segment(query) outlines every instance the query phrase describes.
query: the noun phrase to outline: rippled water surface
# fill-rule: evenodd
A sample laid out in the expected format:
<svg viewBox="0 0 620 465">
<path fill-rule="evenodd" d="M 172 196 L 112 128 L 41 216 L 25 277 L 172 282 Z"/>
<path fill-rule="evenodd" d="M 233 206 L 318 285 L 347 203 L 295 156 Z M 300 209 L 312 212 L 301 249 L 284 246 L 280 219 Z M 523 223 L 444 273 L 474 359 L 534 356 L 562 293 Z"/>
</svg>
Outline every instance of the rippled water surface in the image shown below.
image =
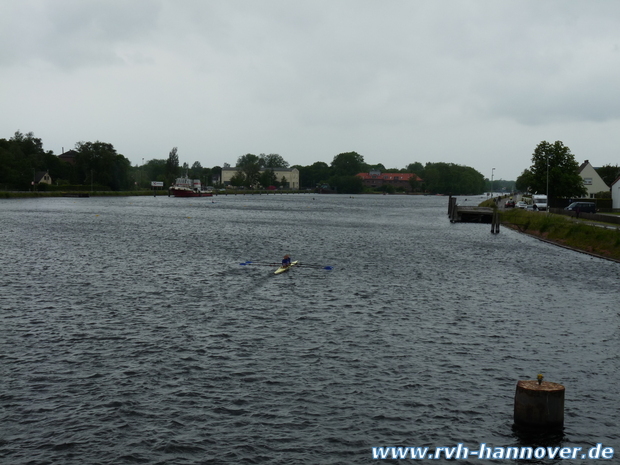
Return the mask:
<svg viewBox="0 0 620 465">
<path fill-rule="evenodd" d="M 372 446 L 453 446 L 461 442 L 473 449 L 482 441 L 494 446 L 524 445 L 528 440 L 511 430 L 516 381 L 545 373 L 545 379 L 566 385 L 565 430 L 555 445 L 588 447 L 600 443 L 620 449 L 620 304 L 620 265 L 547 244 L 505 229 L 492 236 L 489 225 L 449 224 L 446 197 L 270 195 L 180 199 L 162 197 L 0 200 L 0 464 L 193 464 L 206 463 L 327 464 L 376 463 L 371 454 Z M 271 266 L 239 265 L 247 260 L 277 262 L 286 253 L 318 268 L 301 266 L 276 277 Z"/>
</svg>

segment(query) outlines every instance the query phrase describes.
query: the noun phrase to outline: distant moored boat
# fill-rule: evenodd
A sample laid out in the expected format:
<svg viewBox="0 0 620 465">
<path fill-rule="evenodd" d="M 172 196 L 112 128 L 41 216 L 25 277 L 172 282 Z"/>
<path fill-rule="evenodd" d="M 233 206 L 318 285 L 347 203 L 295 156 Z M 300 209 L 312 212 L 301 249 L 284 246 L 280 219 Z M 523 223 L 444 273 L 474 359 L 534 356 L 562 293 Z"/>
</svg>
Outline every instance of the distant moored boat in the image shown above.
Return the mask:
<svg viewBox="0 0 620 465">
<path fill-rule="evenodd" d="M 175 182 L 169 189 L 169 195 L 172 195 L 176 197 L 212 197 L 213 193 L 208 190 L 202 190 L 201 181 L 197 179 L 190 179 L 186 173 L 185 177 L 178 177 Z"/>
</svg>

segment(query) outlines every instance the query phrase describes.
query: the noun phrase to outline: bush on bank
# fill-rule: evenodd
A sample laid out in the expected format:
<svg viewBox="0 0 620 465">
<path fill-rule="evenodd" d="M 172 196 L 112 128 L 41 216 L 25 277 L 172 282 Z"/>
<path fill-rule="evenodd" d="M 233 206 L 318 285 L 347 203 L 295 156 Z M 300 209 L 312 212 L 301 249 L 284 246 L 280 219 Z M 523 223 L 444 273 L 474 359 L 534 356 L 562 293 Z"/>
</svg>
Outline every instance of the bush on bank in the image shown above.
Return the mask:
<svg viewBox="0 0 620 465">
<path fill-rule="evenodd" d="M 537 236 L 550 241 L 572 248 L 614 259 L 620 261 L 620 230 L 616 228 L 606 228 L 594 225 L 569 217 L 541 212 L 533 212 L 520 209 L 512 209 L 501 212 L 502 224 L 528 234 Z"/>
</svg>

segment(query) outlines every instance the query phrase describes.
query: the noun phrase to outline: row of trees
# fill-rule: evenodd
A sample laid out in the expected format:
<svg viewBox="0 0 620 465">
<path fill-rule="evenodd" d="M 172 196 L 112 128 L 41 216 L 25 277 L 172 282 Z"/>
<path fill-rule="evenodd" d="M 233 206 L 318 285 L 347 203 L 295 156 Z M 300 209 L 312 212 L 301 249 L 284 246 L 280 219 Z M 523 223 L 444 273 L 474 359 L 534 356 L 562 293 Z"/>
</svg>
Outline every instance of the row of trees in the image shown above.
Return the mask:
<svg viewBox="0 0 620 465">
<path fill-rule="evenodd" d="M 17 131 L 11 139 L 0 139 L 0 186 L 6 189 L 26 190 L 32 188 L 36 173 L 41 172 L 49 172 L 56 185 L 89 185 L 114 190 L 124 190 L 129 188 L 132 182 L 131 167 L 129 160 L 117 152 L 111 144 L 100 142 L 81 142 L 75 145 L 75 163 L 67 163 L 58 158 L 52 151 L 44 151 L 41 139 L 35 137 L 32 132 L 25 134 Z"/>
<path fill-rule="evenodd" d="M 130 161 L 123 155 L 118 153 L 112 144 L 98 141 L 94 142 L 79 142 L 71 152 L 75 155 L 73 163 L 63 161 L 51 151 L 44 151 L 42 141 L 31 132 L 24 134 L 18 131 L 9 139 L 0 139 L 0 189 L 11 190 L 28 190 L 32 188 L 36 173 L 49 172 L 54 185 L 62 189 L 71 186 L 87 186 L 99 190 L 108 190 L 119 191 L 150 187 L 150 181 L 160 181 L 169 186 L 182 171 L 187 171 L 191 177 L 203 180 L 206 184 L 210 184 L 215 174 L 219 179 L 220 173 L 217 167 L 210 169 L 202 167 L 199 162 L 195 162 L 191 168 L 185 163 L 179 167 L 179 159 L 176 147 L 171 150 L 168 159 L 154 159 L 141 166 L 132 167 Z M 39 185 L 36 189 L 46 189 L 46 185 Z"/>
<path fill-rule="evenodd" d="M 165 159 L 153 159 L 134 167 L 124 155 L 117 153 L 113 145 L 105 142 L 78 142 L 75 147 L 75 163 L 65 163 L 50 151 L 44 151 L 42 141 L 31 133 L 23 134 L 17 131 L 11 139 L 0 139 L 0 188 L 7 189 L 28 190 L 31 186 L 35 172 L 49 171 L 55 185 L 63 186 L 72 185 L 93 186 L 98 189 L 127 190 L 150 187 L 150 181 L 161 181 L 167 187 L 181 174 L 187 173 L 192 179 L 200 179 L 204 185 L 211 185 L 221 178 L 221 166 L 204 167 L 197 161 L 190 166 L 186 163 L 180 164 L 177 146 L 173 148 Z M 363 191 L 362 181 L 356 174 L 373 170 L 392 173 L 415 173 L 424 181 L 411 183 L 414 190 L 434 193 L 475 194 L 485 192 L 489 182 L 473 168 L 449 163 L 411 163 L 404 169 L 387 168 L 381 164 L 366 164 L 363 156 L 354 151 L 335 155 L 330 165 L 320 160 L 308 166 L 294 165 L 300 171 L 300 184 L 303 189 L 313 189 L 321 185 L 342 193 L 358 193 Z M 282 186 L 285 180 L 276 178 L 274 168 L 289 168 L 289 163 L 277 154 L 246 154 L 237 159 L 238 174 L 233 178 L 232 185 Z"/>
<path fill-rule="evenodd" d="M 67 176 L 69 174 L 65 169 L 64 164 L 50 151 L 44 151 L 42 141 L 34 137 L 33 133 L 23 134 L 18 130 L 11 139 L 0 139 L 0 186 L 5 189 L 15 189 L 26 190 L 31 187 L 36 172 L 49 169 L 59 173 L 61 172 Z"/>
<path fill-rule="evenodd" d="M 330 166 L 323 162 L 317 162 L 308 166 L 296 166 L 300 172 L 300 186 L 309 188 L 323 185 L 344 193 L 358 193 L 363 191 L 363 186 L 361 178 L 357 177 L 357 173 L 366 173 L 375 170 L 385 173 L 415 173 L 422 181 L 411 181 L 412 191 L 459 195 L 464 194 L 470 195 L 484 193 L 487 184 L 484 176 L 473 168 L 450 163 L 428 163 L 424 166 L 419 162 L 415 162 L 402 169 L 388 168 L 381 164 L 372 165 L 365 163 L 363 156 L 355 152 L 347 152 L 335 156 Z"/>
</svg>

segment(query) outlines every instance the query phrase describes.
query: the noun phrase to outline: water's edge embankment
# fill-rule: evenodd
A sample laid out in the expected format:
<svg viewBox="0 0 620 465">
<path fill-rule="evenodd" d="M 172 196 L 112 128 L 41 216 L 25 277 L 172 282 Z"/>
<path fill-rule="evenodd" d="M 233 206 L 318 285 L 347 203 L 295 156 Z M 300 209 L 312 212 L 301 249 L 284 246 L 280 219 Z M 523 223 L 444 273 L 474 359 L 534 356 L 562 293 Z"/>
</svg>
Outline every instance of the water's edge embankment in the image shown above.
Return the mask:
<svg viewBox="0 0 620 465">
<path fill-rule="evenodd" d="M 593 242 L 587 245 L 578 246 L 571 244 L 567 244 L 564 239 L 554 238 L 550 238 L 548 234 L 539 230 L 533 229 L 524 229 L 515 224 L 508 222 L 502 222 L 502 225 L 516 231 L 536 238 L 544 242 L 596 257 L 620 263 L 620 260 L 613 251 L 598 248 L 596 243 Z M 619 230 L 611 231 L 620 235 Z"/>
</svg>

